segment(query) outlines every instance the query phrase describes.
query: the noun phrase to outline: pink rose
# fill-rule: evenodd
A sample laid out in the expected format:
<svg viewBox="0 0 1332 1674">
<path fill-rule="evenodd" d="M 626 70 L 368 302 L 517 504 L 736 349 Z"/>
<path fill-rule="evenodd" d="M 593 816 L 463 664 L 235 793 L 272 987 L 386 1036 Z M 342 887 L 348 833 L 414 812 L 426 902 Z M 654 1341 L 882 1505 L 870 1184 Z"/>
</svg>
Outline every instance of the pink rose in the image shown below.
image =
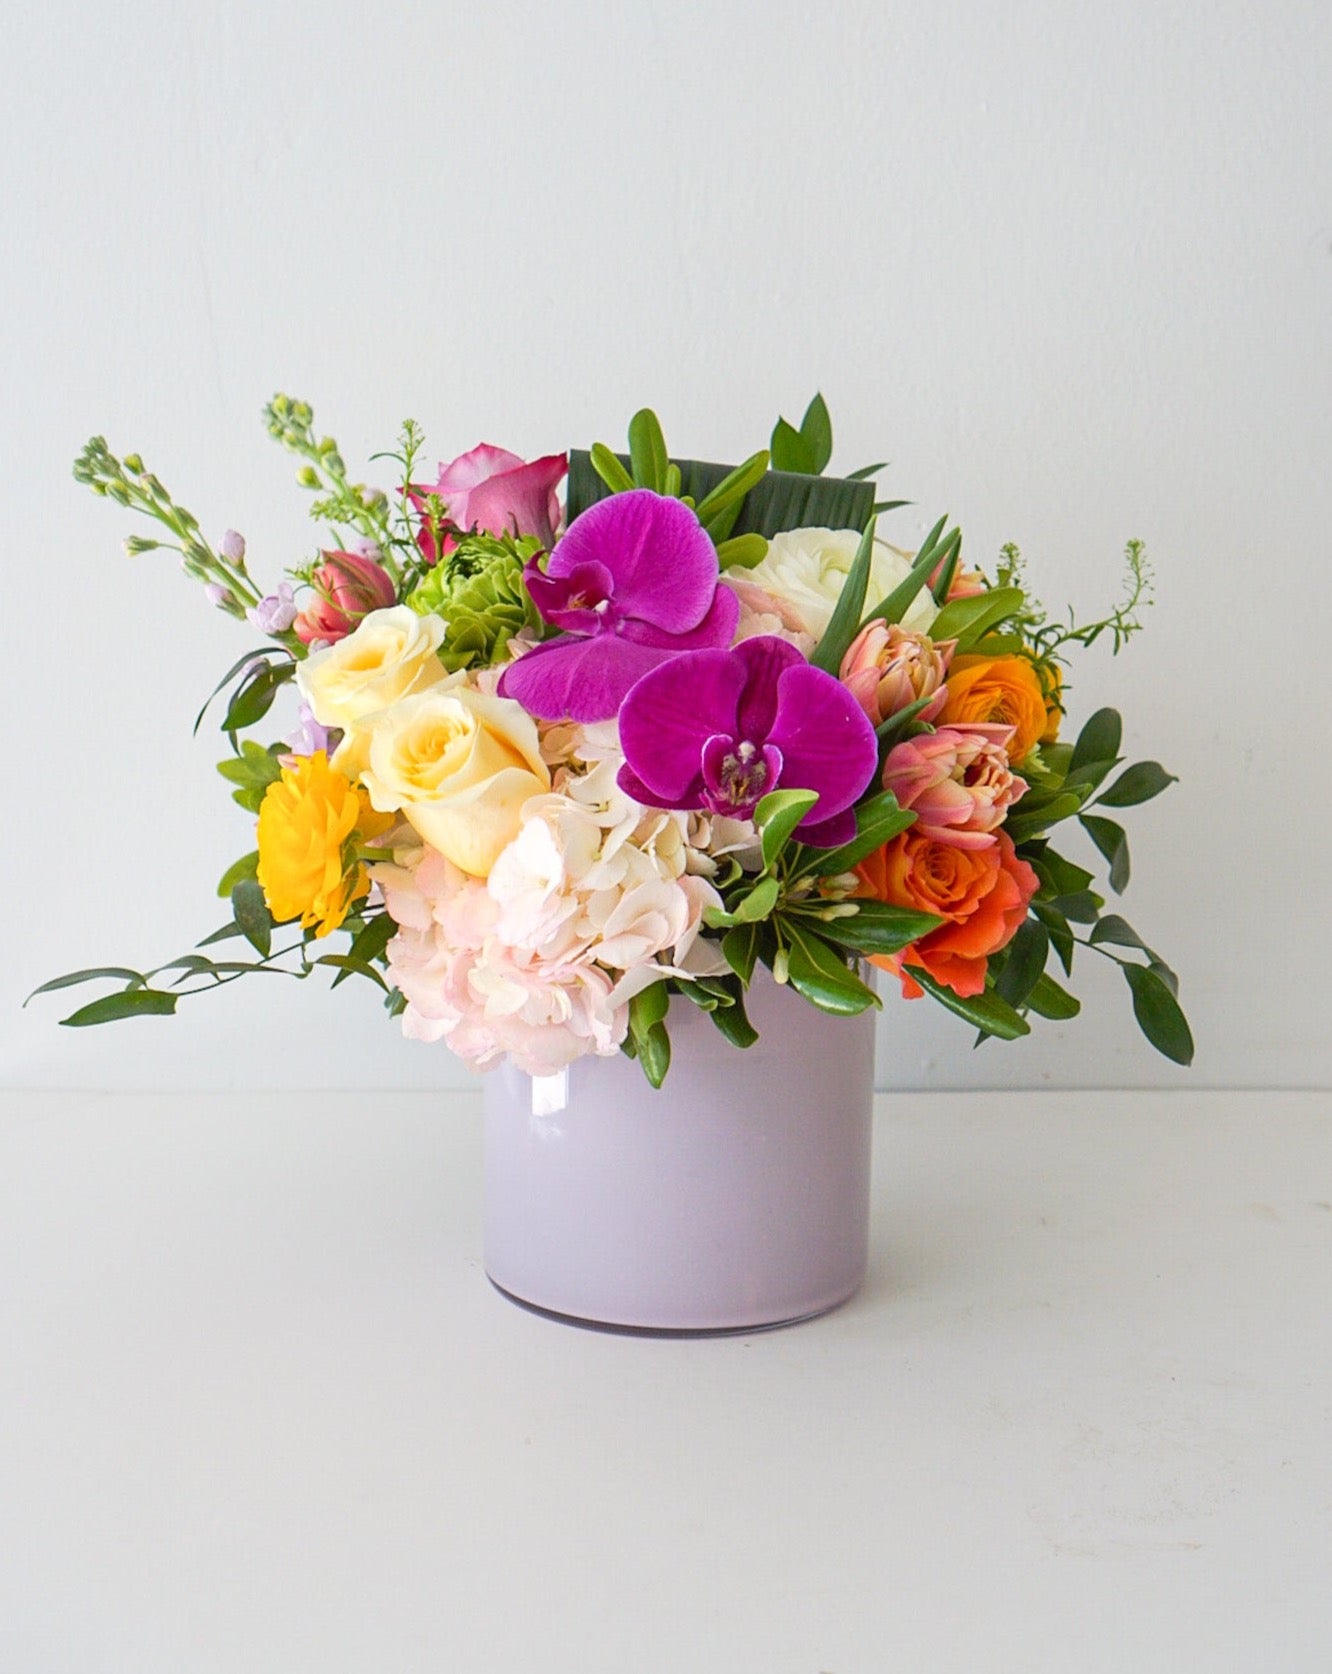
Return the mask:
<svg viewBox="0 0 1332 1674">
<path fill-rule="evenodd" d="M 309 645 L 317 641 L 331 644 L 347 636 L 365 616 L 376 610 L 393 606 L 396 602 L 394 583 L 382 566 L 370 557 L 336 551 L 323 553 L 324 562 L 313 574 L 312 583 L 317 595 L 314 601 L 297 615 L 292 626 L 302 642 Z"/>
<path fill-rule="evenodd" d="M 936 643 L 926 635 L 876 620 L 868 624 L 850 645 L 840 667 L 840 678 L 875 726 L 924 697 L 932 699 L 917 717 L 924 722 L 931 722 L 944 705 L 947 694 L 944 682 L 956 642 L 951 640 Z"/>
<path fill-rule="evenodd" d="M 503 449 L 483 443 L 441 467 L 434 487 L 412 484 L 408 494 L 423 521 L 417 542 L 432 565 L 440 555 L 427 520 L 426 496 L 433 493 L 442 501 L 448 521 L 461 533 L 477 529 L 497 535 L 537 536 L 548 549 L 554 541 L 561 511 L 555 489 L 567 471 L 567 455 L 549 455 L 529 463 Z M 452 542 L 445 539 L 444 550 L 450 550 Z"/>
<path fill-rule="evenodd" d="M 901 742 L 889 752 L 882 773 L 883 788 L 894 793 L 901 807 L 915 812 L 918 818 L 912 830 L 922 838 L 969 849 L 987 848 L 993 841 L 992 833 L 1002 824 L 1007 808 L 1025 792 L 1027 783 L 1010 771 L 1005 747 L 1014 730 L 1005 726 L 977 724 L 945 728 Z"/>
</svg>

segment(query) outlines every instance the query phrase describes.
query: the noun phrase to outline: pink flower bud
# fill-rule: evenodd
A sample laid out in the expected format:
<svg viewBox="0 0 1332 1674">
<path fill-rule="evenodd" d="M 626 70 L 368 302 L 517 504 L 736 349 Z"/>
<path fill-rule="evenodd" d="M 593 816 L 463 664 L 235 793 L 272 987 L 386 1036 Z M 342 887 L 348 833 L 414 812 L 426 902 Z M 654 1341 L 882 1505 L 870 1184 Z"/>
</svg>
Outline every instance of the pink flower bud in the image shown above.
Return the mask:
<svg viewBox="0 0 1332 1674">
<path fill-rule="evenodd" d="M 902 808 L 914 811 L 918 818 L 912 830 L 922 837 L 968 849 L 988 847 L 1008 808 L 1028 789 L 1025 781 L 1010 772 L 1005 746 L 1015 730 L 1010 727 L 978 724 L 945 728 L 901 742 L 889 752 L 882 774 L 883 789 L 893 792 Z"/>
<path fill-rule="evenodd" d="M 223 535 L 219 544 L 219 552 L 228 563 L 243 563 L 246 552 L 246 544 L 243 536 L 234 530 L 228 529 Z"/>
<path fill-rule="evenodd" d="M 381 565 L 368 558 L 348 552 L 325 552 L 325 562 L 313 573 L 312 584 L 319 596 L 296 617 L 293 626 L 299 638 L 308 646 L 318 639 L 331 644 L 347 636 L 365 616 L 376 610 L 390 607 L 397 602 L 394 582 Z"/>
<path fill-rule="evenodd" d="M 876 620 L 867 625 L 851 644 L 841 664 L 840 678 L 875 726 L 925 696 L 932 700 L 918 715 L 922 721 L 929 722 L 941 711 L 947 695 L 944 682 L 956 641 L 934 642 L 926 635 Z"/>
</svg>

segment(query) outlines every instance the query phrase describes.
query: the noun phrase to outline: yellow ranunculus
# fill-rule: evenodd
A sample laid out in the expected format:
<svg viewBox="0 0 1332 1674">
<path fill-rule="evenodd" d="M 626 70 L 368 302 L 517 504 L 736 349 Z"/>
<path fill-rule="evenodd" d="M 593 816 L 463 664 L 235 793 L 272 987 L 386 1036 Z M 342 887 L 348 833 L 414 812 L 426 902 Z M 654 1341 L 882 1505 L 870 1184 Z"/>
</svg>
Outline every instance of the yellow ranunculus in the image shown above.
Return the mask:
<svg viewBox="0 0 1332 1674">
<path fill-rule="evenodd" d="M 379 836 L 394 823 L 391 817 L 374 811 L 363 793 L 329 764 L 323 750 L 309 757 L 297 758 L 266 791 L 258 814 L 258 879 L 275 921 L 284 922 L 297 918 L 320 939 L 340 927 L 353 903 L 368 893 L 369 884 L 365 869 L 353 856 L 348 866 L 345 848 L 354 833 L 365 839 Z"/>
<path fill-rule="evenodd" d="M 1006 750 L 1011 763 L 1020 762 L 1040 739 L 1047 726 L 1047 711 L 1039 677 L 1030 659 L 1016 654 L 992 657 L 966 655 L 953 657 L 947 672 L 947 700 L 935 720 L 937 727 L 960 723 L 984 723 L 1011 726 L 1016 730 Z"/>
<path fill-rule="evenodd" d="M 375 807 L 386 812 L 400 811 L 424 840 L 469 874 L 485 878 L 498 854 L 518 832 L 522 803 L 550 788 L 550 773 L 541 758 L 535 721 L 517 702 L 481 693 L 461 680 L 407 697 L 370 719 L 368 763 L 361 774 Z"/>
<path fill-rule="evenodd" d="M 322 726 L 343 729 L 345 736 L 333 759 L 337 768 L 350 776 L 356 777 L 366 758 L 367 739 L 361 721 L 408 695 L 447 678 L 437 655 L 445 627 L 439 617 L 420 615 L 403 605 L 368 614 L 350 635 L 321 651 L 315 652 L 297 666 L 297 686 Z"/>
</svg>

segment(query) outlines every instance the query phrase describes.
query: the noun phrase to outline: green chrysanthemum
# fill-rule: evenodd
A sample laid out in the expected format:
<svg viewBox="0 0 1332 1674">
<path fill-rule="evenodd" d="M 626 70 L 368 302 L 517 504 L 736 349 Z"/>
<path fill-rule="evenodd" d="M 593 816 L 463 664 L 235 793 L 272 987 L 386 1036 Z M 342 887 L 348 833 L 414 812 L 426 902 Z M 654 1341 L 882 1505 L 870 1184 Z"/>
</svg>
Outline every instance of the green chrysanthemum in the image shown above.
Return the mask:
<svg viewBox="0 0 1332 1674">
<path fill-rule="evenodd" d="M 490 665 L 501 659 L 510 638 L 526 626 L 539 630 L 542 625 L 522 582 L 523 564 L 543 548 L 537 538 L 498 537 L 479 532 L 463 535 L 455 549 L 432 569 L 404 601 L 417 613 L 439 615 L 447 624 L 438 655 L 449 672 Z"/>
</svg>

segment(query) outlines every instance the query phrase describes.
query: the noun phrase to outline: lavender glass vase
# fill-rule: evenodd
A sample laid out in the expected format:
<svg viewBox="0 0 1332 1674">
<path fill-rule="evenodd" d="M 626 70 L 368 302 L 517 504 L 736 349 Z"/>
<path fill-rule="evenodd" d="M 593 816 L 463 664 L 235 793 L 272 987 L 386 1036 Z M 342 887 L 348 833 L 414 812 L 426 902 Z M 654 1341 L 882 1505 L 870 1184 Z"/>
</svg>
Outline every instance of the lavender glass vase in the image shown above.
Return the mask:
<svg viewBox="0 0 1332 1674">
<path fill-rule="evenodd" d="M 581 1059 L 560 1075 L 534 1079 L 506 1065 L 485 1077 L 485 1266 L 494 1284 L 518 1301 L 578 1321 L 632 1330 L 698 1333 L 740 1330 L 810 1318 L 850 1298 L 864 1278 L 867 1256 L 875 1013 L 835 1019 L 814 1008 L 759 968 L 747 1005 L 761 1039 L 745 1052 L 728 1045 L 705 1014 L 678 997 L 671 1006 L 672 1064 L 662 1090 L 651 1089 L 638 1064 L 623 1056 Z"/>
</svg>

